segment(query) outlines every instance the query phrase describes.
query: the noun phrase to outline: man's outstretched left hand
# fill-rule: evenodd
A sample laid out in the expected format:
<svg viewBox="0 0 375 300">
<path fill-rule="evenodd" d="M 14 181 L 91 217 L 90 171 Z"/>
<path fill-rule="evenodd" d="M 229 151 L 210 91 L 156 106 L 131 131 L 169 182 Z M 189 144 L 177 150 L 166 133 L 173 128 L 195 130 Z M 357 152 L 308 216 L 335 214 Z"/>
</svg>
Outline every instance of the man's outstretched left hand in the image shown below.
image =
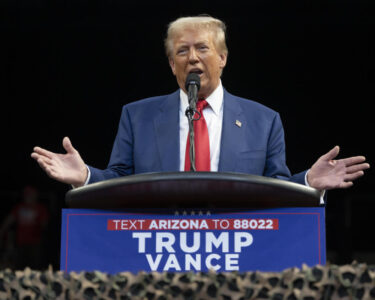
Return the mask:
<svg viewBox="0 0 375 300">
<path fill-rule="evenodd" d="M 339 153 L 340 149 L 339 146 L 335 146 L 332 150 L 320 157 L 314 164 L 308 172 L 307 177 L 308 184 L 312 187 L 321 190 L 328 190 L 338 188 L 347 188 L 352 186 L 354 180 L 364 175 L 364 170 L 369 168 L 370 166 L 366 161 L 365 156 L 358 156 L 336 160 L 335 159 Z"/>
</svg>

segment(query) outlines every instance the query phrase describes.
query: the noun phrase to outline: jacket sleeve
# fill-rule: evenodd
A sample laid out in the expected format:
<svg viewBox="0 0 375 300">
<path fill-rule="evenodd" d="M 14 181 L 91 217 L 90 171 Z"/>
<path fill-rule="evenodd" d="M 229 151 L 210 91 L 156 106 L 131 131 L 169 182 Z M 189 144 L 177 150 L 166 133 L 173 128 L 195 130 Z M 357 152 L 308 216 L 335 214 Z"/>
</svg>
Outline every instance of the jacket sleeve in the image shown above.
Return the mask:
<svg viewBox="0 0 375 300">
<path fill-rule="evenodd" d="M 305 185 L 305 177 L 306 171 L 301 172 L 292 176 L 288 168 L 286 163 L 285 144 L 285 140 L 284 131 L 280 116 L 277 112 L 274 118 L 269 137 L 268 144 L 265 173 L 264 175 L 267 176 L 285 180 Z"/>
<path fill-rule="evenodd" d="M 126 105 L 122 108 L 122 112 L 117 133 L 112 150 L 110 161 L 106 169 L 102 170 L 88 165 L 91 175 L 88 183 L 92 183 L 122 176 L 130 175 L 134 173 L 133 146 L 133 132 L 129 112 Z"/>
</svg>

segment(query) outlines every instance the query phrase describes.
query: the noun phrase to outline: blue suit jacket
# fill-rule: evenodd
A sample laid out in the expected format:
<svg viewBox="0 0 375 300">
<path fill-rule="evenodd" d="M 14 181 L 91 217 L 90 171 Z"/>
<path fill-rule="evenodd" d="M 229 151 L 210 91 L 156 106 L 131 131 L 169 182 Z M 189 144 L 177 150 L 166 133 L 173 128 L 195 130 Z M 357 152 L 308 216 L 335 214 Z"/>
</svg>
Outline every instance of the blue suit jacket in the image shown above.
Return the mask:
<svg viewBox="0 0 375 300">
<path fill-rule="evenodd" d="M 90 167 L 91 175 L 89 183 L 127 175 L 152 172 L 178 172 L 180 151 L 179 138 L 179 90 L 171 94 L 145 99 L 125 105 L 123 109 L 117 134 L 108 167 L 104 170 Z M 256 102 L 232 95 L 224 90 L 224 104 L 221 146 L 219 165 L 219 172 L 237 172 L 278 178 L 304 184 L 305 172 L 291 176 L 285 160 L 285 147 L 283 127 L 278 113 Z M 237 120 L 242 123 L 241 128 L 235 124 Z"/>
</svg>

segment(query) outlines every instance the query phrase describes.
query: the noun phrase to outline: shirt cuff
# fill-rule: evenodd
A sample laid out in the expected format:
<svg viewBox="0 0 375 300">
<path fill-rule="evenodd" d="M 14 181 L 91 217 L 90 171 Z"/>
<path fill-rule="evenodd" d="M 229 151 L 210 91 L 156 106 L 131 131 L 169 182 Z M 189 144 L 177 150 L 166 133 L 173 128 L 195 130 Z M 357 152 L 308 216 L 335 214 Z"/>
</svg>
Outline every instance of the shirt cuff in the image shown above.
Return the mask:
<svg viewBox="0 0 375 300">
<path fill-rule="evenodd" d="M 326 190 L 322 190 L 321 192 L 320 190 L 320 204 L 323 205 L 325 204 L 324 197 Z M 310 170 L 308 170 L 305 174 L 305 185 L 309 187 L 310 187 L 310 186 L 307 180 L 307 175 Z"/>
<path fill-rule="evenodd" d="M 84 184 L 84 187 L 86 184 L 87 186 L 91 177 L 91 173 L 90 169 L 86 164 L 87 172 L 88 170 L 87 177 L 87 178 Z"/>
<path fill-rule="evenodd" d="M 91 173 L 91 172 L 88 166 L 86 164 L 87 172 L 88 170 L 87 175 L 87 177 L 85 183 L 82 185 L 84 186 L 88 185 L 89 179 L 90 181 Z M 71 185 L 73 189 L 76 188 L 74 185 Z"/>
</svg>

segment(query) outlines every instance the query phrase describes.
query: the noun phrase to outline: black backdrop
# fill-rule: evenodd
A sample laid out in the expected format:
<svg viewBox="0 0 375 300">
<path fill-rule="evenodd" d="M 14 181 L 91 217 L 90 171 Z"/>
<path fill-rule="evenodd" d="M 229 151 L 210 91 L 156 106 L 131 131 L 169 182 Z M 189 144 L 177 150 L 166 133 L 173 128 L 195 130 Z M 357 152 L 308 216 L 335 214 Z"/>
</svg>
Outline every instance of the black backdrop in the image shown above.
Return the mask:
<svg viewBox="0 0 375 300">
<path fill-rule="evenodd" d="M 55 151 L 62 152 L 61 140 L 68 135 L 87 163 L 102 168 L 106 166 L 116 132 L 122 105 L 145 97 L 169 93 L 178 88 L 164 55 L 163 42 L 167 23 L 181 16 L 207 13 L 226 22 L 228 30 L 229 59 L 222 79 L 224 87 L 231 93 L 256 100 L 280 112 L 285 127 L 288 165 L 293 173 L 306 169 L 320 156 L 336 145 L 341 145 L 341 157 L 361 154 L 366 156 L 370 164 L 374 159 L 372 102 L 374 98 L 374 28 L 375 18 L 373 1 L 292 1 L 287 4 L 282 1 L 187 1 L 132 2 L 116 0 L 83 0 L 59 1 L 14 0 L 1 2 L 1 48 L 4 52 L 1 56 L 2 156 L 1 201 L 4 208 L 9 208 L 8 191 L 18 191 L 26 184 L 34 184 L 45 193 L 55 192 L 57 207 L 64 207 L 64 193 L 70 188 L 48 178 L 30 157 L 34 144 Z M 327 238 L 330 261 L 338 263 L 346 263 L 354 259 L 375 261 L 368 253 L 375 252 L 375 245 L 365 233 L 372 225 L 374 171 L 370 170 L 349 190 L 330 192 L 327 208 Z"/>
</svg>

